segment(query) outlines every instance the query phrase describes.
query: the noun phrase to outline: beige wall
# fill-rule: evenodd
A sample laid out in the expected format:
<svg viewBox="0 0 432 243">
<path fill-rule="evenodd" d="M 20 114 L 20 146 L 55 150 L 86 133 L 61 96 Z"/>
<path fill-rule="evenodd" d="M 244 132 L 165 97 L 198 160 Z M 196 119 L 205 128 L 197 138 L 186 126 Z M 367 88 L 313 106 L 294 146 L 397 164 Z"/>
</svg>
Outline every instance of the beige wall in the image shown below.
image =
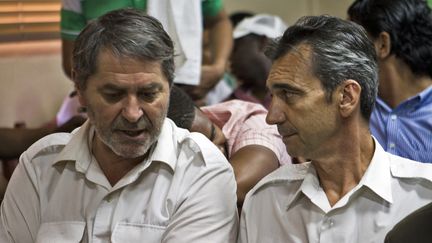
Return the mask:
<svg viewBox="0 0 432 243">
<path fill-rule="evenodd" d="M 9 127 L 13 126 L 15 122 L 24 121 L 28 127 L 32 127 L 39 126 L 54 117 L 55 113 L 59 108 L 64 97 L 72 88 L 72 84 L 64 75 L 61 68 L 60 41 L 50 41 L 42 43 L 34 43 L 30 44 L 18 43 L 11 45 L 0 44 L 0 126 L 5 127 Z"/>
<path fill-rule="evenodd" d="M 267 13 L 281 16 L 289 25 L 293 24 L 299 17 L 306 15 L 311 15 L 328 14 L 340 17 L 345 19 L 347 7 L 351 4 L 352 0 L 225 0 L 224 2 L 227 12 L 230 13 L 237 11 L 244 10 L 252 11 L 256 13 Z"/>
</svg>

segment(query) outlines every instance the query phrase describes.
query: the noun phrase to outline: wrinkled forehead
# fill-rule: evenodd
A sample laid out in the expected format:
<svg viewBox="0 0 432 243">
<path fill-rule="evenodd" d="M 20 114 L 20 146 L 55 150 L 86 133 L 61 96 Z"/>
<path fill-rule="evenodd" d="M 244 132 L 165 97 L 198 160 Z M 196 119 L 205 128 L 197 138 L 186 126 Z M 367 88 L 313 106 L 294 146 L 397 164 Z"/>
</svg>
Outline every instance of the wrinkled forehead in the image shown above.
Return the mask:
<svg viewBox="0 0 432 243">
<path fill-rule="evenodd" d="M 296 46 L 291 49 L 285 54 L 273 62 L 267 81 L 267 85 L 270 90 L 274 84 L 282 82 L 294 83 L 298 83 L 300 86 L 306 79 L 314 76 L 312 66 L 312 49 L 309 45 L 301 44 L 303 45 Z"/>
</svg>

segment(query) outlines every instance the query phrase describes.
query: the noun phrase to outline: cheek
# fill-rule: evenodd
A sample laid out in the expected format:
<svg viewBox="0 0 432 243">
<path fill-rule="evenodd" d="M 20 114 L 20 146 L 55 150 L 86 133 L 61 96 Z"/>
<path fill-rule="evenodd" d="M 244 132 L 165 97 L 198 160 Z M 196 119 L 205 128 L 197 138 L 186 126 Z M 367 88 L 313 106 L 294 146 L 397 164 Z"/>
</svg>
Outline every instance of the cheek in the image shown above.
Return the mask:
<svg viewBox="0 0 432 243">
<path fill-rule="evenodd" d="M 106 123 L 112 122 L 113 120 L 121 114 L 121 109 L 122 111 L 121 105 L 117 104 L 107 104 L 104 102 L 99 102 L 95 101 L 97 102 L 92 102 L 88 103 L 88 109 L 91 109 L 93 114 L 93 118 L 98 120 L 99 122 Z"/>
<path fill-rule="evenodd" d="M 161 118 L 166 116 L 168 108 L 168 102 L 162 101 L 158 102 L 155 102 L 151 104 L 144 104 L 143 106 L 143 110 L 150 120 L 156 120 L 161 119 Z"/>
</svg>

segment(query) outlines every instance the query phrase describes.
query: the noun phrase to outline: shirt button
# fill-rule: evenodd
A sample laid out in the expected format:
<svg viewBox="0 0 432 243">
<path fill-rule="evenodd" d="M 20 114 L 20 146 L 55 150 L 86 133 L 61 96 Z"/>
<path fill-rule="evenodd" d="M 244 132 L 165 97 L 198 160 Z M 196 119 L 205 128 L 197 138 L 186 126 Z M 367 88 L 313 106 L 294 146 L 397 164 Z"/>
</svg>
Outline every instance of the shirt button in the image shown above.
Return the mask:
<svg viewBox="0 0 432 243">
<path fill-rule="evenodd" d="M 395 147 L 395 143 L 390 143 L 389 145 L 390 149 L 394 149 Z"/>
<path fill-rule="evenodd" d="M 397 115 L 391 115 L 391 120 L 393 120 L 393 121 L 397 119 Z"/>
<path fill-rule="evenodd" d="M 109 203 L 113 200 L 113 196 L 111 195 L 107 195 L 109 196 L 106 196 L 105 200 Z"/>
<path fill-rule="evenodd" d="M 328 223 L 329 227 L 329 228 L 333 226 L 334 224 L 334 220 L 330 219 Z"/>
</svg>

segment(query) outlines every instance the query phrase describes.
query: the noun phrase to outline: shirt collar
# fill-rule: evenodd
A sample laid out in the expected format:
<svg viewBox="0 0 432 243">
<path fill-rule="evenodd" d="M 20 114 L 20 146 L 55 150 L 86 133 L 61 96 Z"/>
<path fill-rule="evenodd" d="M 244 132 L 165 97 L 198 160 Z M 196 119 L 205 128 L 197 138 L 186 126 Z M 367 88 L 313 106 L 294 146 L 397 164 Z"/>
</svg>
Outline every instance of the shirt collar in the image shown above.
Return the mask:
<svg viewBox="0 0 432 243">
<path fill-rule="evenodd" d="M 427 88 L 421 92 L 411 97 L 404 101 L 396 107 L 395 110 L 409 111 L 413 109 L 415 109 L 414 110 L 432 103 L 432 85 Z M 381 98 L 377 97 L 376 101 L 377 105 L 378 105 L 384 108 L 387 112 L 391 112 L 393 109 L 384 102 Z"/>
<path fill-rule="evenodd" d="M 391 178 L 390 163 L 387 154 L 382 147 L 374 137 L 375 150 L 371 162 L 368 167 L 359 184 L 365 186 L 369 188 L 373 191 L 379 196 L 391 204 L 393 202 L 391 186 Z"/>
<path fill-rule="evenodd" d="M 301 185 L 294 193 L 290 200 L 288 201 L 287 208 L 288 209 L 295 204 L 295 203 L 303 194 L 309 196 L 310 198 L 314 196 L 319 189 L 320 186 L 316 172 L 314 168 L 311 164 L 310 162 L 300 164 L 304 166 L 303 181 Z"/>
<path fill-rule="evenodd" d="M 88 120 L 79 129 L 74 131 L 70 140 L 56 158 L 52 164 L 56 164 L 62 161 L 71 161 L 75 162 L 75 167 L 77 171 L 84 173 L 88 168 L 92 159 L 91 148 L 91 142 L 95 133 L 95 129 Z M 165 119 L 155 148 L 152 153 L 148 165 L 154 161 L 157 161 L 165 163 L 174 171 L 176 163 L 176 152 L 177 140 L 173 131 L 175 127 L 168 119 Z M 147 167 L 146 165 L 143 169 Z"/>
<path fill-rule="evenodd" d="M 81 127 L 76 130 L 72 131 L 72 136 L 70 140 L 56 158 L 53 162 L 53 165 L 58 164 L 56 163 L 67 161 L 71 161 L 75 162 L 75 167 L 77 171 L 81 172 L 85 172 L 89 166 L 92 158 L 91 151 L 89 144 L 94 133 L 94 130 L 88 119 Z"/>
<path fill-rule="evenodd" d="M 359 183 L 355 188 L 360 188 L 363 186 L 367 187 L 389 203 L 393 202 L 391 186 L 391 178 L 390 163 L 387 154 L 375 138 L 374 137 L 375 149 L 371 162 Z M 320 205 L 324 211 L 328 212 L 331 208 L 330 204 L 326 205 L 323 205 L 323 201 L 328 203 L 328 198 L 322 198 L 326 195 L 321 187 L 314 167 L 310 165 L 308 170 L 301 185 L 294 193 L 292 198 L 288 203 L 287 208 L 291 208 L 298 199 L 303 195 L 307 196 L 314 203 Z"/>
<path fill-rule="evenodd" d="M 172 121 L 168 119 L 165 119 L 156 146 L 153 151 L 150 158 L 150 163 L 157 161 L 165 163 L 170 166 L 170 168 L 174 171 L 176 166 L 177 156 L 177 146 L 181 138 L 177 137 L 178 133 L 175 133 L 174 131 L 176 127 Z"/>
<path fill-rule="evenodd" d="M 418 94 L 418 95 L 420 99 L 420 103 L 422 104 L 426 103 L 428 104 L 432 102 L 432 85 L 430 86 Z"/>
</svg>

